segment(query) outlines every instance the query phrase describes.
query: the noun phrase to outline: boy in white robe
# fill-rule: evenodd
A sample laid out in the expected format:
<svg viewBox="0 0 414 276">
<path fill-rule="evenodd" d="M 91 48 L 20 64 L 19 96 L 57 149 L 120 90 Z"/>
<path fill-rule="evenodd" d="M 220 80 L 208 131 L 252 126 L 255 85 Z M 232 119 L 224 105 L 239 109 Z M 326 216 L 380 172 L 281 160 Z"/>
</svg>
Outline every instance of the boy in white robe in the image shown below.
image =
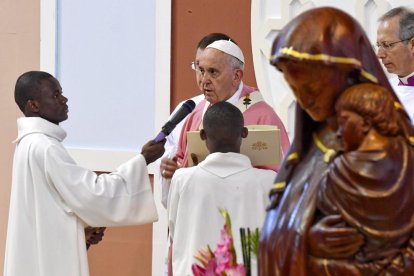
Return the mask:
<svg viewBox="0 0 414 276">
<path fill-rule="evenodd" d="M 69 155 L 61 143 L 67 134 L 58 124 L 68 118 L 67 98 L 62 95 L 62 89 L 58 81 L 46 72 L 32 71 L 23 74 L 18 78 L 15 89 L 15 101 L 26 117 L 17 120 L 18 132 L 13 167 L 13 178 L 11 194 L 4 269 L 4 276 L 76 276 L 85 276 L 89 275 L 85 241 L 85 226 L 117 226 L 150 223 L 158 219 L 147 170 L 147 165 L 163 155 L 165 140 L 159 143 L 149 142 L 143 146 L 141 153 L 121 166 L 113 173 L 98 175 L 92 171 L 78 166 Z"/>
<path fill-rule="evenodd" d="M 178 276 L 191 275 L 191 265 L 196 262 L 194 256 L 199 249 L 208 244 L 214 249 L 220 238 L 220 232 L 225 222 L 217 209 L 222 208 L 227 209 L 231 217 L 234 240 L 239 264 L 242 260 L 239 227 L 261 228 L 266 214 L 266 207 L 269 203 L 268 194 L 275 178 L 276 174 L 273 170 L 254 169 L 248 156 L 239 153 L 242 140 L 249 133 L 244 126 L 243 116 L 238 108 L 227 102 L 218 102 L 206 111 L 203 122 L 203 128 L 200 132 L 200 136 L 205 141 L 210 153 L 207 158 L 196 166 L 177 170 L 172 179 L 168 203 L 168 217 L 172 254 L 172 270 L 172 274 Z"/>
</svg>

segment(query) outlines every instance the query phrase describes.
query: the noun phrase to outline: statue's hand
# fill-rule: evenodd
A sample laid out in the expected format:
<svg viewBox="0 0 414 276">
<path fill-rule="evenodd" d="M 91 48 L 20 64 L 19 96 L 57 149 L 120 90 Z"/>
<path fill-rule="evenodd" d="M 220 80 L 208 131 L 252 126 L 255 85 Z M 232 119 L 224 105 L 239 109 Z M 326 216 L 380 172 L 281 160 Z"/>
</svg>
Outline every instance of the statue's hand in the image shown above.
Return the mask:
<svg viewBox="0 0 414 276">
<path fill-rule="evenodd" d="M 352 257 L 359 249 L 364 242 L 363 237 L 355 228 L 345 227 L 338 225 L 343 221 L 340 215 L 329 215 L 320 220 L 320 221 L 311 227 L 308 233 L 308 244 L 311 255 L 321 258 L 340 259 L 344 259 Z"/>
</svg>

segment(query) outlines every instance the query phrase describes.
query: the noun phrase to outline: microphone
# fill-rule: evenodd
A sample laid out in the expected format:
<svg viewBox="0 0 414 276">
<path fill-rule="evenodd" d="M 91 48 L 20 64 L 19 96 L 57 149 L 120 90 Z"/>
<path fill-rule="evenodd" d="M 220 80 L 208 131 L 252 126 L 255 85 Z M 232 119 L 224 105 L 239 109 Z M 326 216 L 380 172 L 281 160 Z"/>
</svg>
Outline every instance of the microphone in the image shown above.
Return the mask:
<svg viewBox="0 0 414 276">
<path fill-rule="evenodd" d="M 160 141 L 170 134 L 173 131 L 177 124 L 181 122 L 186 116 L 192 112 L 195 107 L 195 102 L 192 100 L 187 100 L 179 109 L 167 123 L 163 126 L 161 131 L 156 137 L 154 140 L 156 143 Z"/>
</svg>

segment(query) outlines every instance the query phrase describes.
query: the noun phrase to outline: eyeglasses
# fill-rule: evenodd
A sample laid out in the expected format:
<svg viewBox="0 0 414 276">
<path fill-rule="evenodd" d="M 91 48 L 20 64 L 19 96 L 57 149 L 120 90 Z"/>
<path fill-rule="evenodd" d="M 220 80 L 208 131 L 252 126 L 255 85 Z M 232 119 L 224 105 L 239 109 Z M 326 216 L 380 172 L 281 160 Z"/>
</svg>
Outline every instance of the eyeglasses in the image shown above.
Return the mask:
<svg viewBox="0 0 414 276">
<path fill-rule="evenodd" d="M 196 71 L 196 72 L 200 77 L 204 77 L 207 74 L 210 78 L 215 79 L 220 76 L 221 73 L 217 70 L 213 68 L 210 68 L 206 70 L 202 69 L 201 69 L 197 66 L 199 65 L 194 62 L 191 63 L 191 68 Z"/>
<path fill-rule="evenodd" d="M 412 38 L 407 38 L 409 39 L 399 40 L 401 41 L 389 42 L 377 42 L 375 46 L 378 51 L 380 47 L 381 48 L 386 51 L 391 49 L 395 46 L 394 45 L 398 43 L 407 41 L 411 39 Z"/>
</svg>

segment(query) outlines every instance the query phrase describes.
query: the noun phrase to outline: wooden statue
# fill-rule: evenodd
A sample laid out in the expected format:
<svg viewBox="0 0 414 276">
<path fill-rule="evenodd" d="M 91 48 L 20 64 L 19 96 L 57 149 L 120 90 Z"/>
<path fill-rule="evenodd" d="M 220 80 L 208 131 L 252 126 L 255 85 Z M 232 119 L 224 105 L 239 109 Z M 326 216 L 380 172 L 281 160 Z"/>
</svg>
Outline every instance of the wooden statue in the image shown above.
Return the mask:
<svg viewBox="0 0 414 276">
<path fill-rule="evenodd" d="M 282 165 L 271 193 L 271 203 L 262 231 L 259 254 L 259 275 L 414 275 L 414 165 L 413 130 L 411 123 L 386 78 L 369 41 L 360 25 L 349 15 L 335 8 L 319 8 L 305 12 L 294 19 L 280 31 L 273 44 L 271 63 L 283 73 L 297 99 L 295 135 L 289 154 Z"/>
</svg>

